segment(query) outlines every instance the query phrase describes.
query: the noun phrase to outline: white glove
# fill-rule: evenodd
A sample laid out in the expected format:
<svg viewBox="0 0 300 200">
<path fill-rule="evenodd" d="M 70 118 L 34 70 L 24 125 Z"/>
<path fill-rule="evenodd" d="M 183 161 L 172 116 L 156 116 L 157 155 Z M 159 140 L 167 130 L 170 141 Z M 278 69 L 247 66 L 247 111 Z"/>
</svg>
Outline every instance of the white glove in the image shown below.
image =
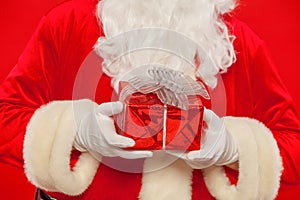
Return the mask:
<svg viewBox="0 0 300 200">
<path fill-rule="evenodd" d="M 109 116 L 119 113 L 123 110 L 123 104 L 120 102 L 110 102 L 108 103 L 99 104 L 98 108 L 88 114 L 82 118 L 79 124 L 78 131 L 74 143 L 74 147 L 81 152 L 88 151 L 98 160 L 102 160 L 102 156 L 111 157 L 120 157 L 128 159 L 135 159 L 149 157 L 153 156 L 151 151 L 141 151 L 125 150 L 121 148 L 131 147 L 135 145 L 135 143 L 133 139 L 119 135 L 116 132 L 113 119 Z"/>
<path fill-rule="evenodd" d="M 173 152 L 167 152 L 178 157 L 183 158 L 186 162 L 188 164 L 193 168 L 197 169 L 201 169 L 209 167 L 213 165 L 225 165 L 233 163 L 238 160 L 238 153 L 237 146 L 231 134 L 227 132 L 223 119 L 219 118 L 214 112 L 208 109 L 204 109 L 204 120 L 207 126 L 203 130 L 201 141 L 201 149 L 196 151 L 191 151 L 187 153 Z"/>
</svg>

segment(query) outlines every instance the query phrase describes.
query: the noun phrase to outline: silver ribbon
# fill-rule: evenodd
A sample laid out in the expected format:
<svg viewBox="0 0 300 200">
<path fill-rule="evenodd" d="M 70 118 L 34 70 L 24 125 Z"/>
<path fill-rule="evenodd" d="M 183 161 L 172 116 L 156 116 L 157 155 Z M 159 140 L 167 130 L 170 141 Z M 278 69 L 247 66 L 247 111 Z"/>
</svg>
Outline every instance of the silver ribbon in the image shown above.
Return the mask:
<svg viewBox="0 0 300 200">
<path fill-rule="evenodd" d="M 129 95 L 137 91 L 146 94 L 151 93 L 155 93 L 162 103 L 175 106 L 183 110 L 188 110 L 189 102 L 188 95 L 195 95 L 189 98 L 197 98 L 196 95 L 199 95 L 206 99 L 211 99 L 204 85 L 200 82 L 194 81 L 189 75 L 185 75 L 181 72 L 173 70 L 168 68 L 162 67 L 153 67 L 146 70 L 146 75 L 139 74 L 132 77 L 128 80 L 129 84 L 125 87 L 123 89 L 120 94 L 120 100 L 123 101 Z"/>
</svg>

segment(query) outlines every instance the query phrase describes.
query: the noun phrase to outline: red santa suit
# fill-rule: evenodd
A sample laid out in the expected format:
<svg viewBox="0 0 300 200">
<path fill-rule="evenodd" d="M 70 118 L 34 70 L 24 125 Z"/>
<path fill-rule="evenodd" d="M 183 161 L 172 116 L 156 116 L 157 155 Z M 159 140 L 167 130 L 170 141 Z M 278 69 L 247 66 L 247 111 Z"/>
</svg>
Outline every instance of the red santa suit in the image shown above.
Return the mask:
<svg viewBox="0 0 300 200">
<path fill-rule="evenodd" d="M 153 172 L 145 173 L 132 173 L 119 171 L 97 161 L 88 153 L 80 153 L 75 151 L 71 154 L 75 132 L 71 104 L 78 99 L 91 98 L 98 104 L 111 101 L 111 93 L 110 78 L 103 74 L 92 97 L 88 87 L 85 94 L 76 95 L 75 86 L 80 82 L 89 87 L 89 81 L 93 82 L 95 73 L 101 73 L 100 66 L 91 66 L 86 75 L 90 79 L 78 77 L 81 64 L 91 51 L 98 37 L 103 35 L 95 15 L 97 0 L 74 0 L 65 2 L 54 9 L 43 18 L 25 50 L 19 59 L 18 63 L 0 87 L 0 161 L 23 168 L 25 162 L 25 171 L 30 181 L 39 187 L 51 192 L 52 197 L 61 199 L 176 199 L 273 199 L 278 194 L 277 199 L 294 199 L 300 196 L 300 124 L 292 100 L 280 80 L 264 44 L 245 24 L 232 17 L 225 17 L 229 29 L 236 38 L 234 44 L 237 60 L 222 77 L 226 91 L 227 107 L 225 121 L 226 127 L 233 135 L 238 144 L 239 156 L 239 172 L 228 168 L 215 166 L 201 170 L 194 170 L 180 159 L 169 166 Z M 152 158 L 126 161 L 126 163 L 143 169 L 160 162 L 155 153 Z M 80 103 L 94 104 L 92 101 L 85 100 Z M 70 161 L 74 167 L 70 169 Z"/>
</svg>

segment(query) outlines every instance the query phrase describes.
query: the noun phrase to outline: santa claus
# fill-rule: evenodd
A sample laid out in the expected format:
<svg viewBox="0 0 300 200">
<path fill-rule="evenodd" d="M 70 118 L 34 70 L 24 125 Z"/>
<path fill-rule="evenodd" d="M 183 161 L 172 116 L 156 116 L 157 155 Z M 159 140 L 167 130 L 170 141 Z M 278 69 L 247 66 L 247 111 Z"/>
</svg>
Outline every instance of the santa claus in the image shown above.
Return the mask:
<svg viewBox="0 0 300 200">
<path fill-rule="evenodd" d="M 1 146 L 1 160 L 24 168 L 28 179 L 38 188 L 42 198 L 71 199 L 201 199 L 289 199 L 299 195 L 300 183 L 300 122 L 296 115 L 291 98 L 282 84 L 270 59 L 263 41 L 250 30 L 246 25 L 229 14 L 236 6 L 235 0 L 102 0 L 71 0 L 59 5 L 44 17 L 16 66 L 1 86 L 0 91 L 1 107 L 1 136 L 7 143 Z M 125 80 L 128 75 L 137 69 L 141 71 L 152 65 L 159 66 L 165 69 L 178 72 L 194 80 L 201 80 L 212 92 L 222 83 L 225 95 L 211 97 L 213 102 L 221 103 L 226 109 L 224 116 L 214 106 L 204 109 L 204 126 L 200 150 L 180 151 L 126 150 L 135 145 L 135 140 L 117 134 L 112 116 L 122 112 L 124 108 L 123 103 L 112 101 L 113 93 L 118 92 L 119 82 Z M 101 60 L 101 64 L 82 64 L 94 51 Z"/>
</svg>

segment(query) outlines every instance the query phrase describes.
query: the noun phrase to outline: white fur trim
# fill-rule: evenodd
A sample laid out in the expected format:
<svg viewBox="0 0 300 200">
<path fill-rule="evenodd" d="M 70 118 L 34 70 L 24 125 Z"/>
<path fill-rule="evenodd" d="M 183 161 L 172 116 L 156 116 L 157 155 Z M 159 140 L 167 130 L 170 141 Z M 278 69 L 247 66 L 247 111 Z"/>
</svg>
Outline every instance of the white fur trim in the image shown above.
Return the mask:
<svg viewBox="0 0 300 200">
<path fill-rule="evenodd" d="M 207 187 L 212 195 L 217 199 L 226 200 L 237 200 L 241 199 L 246 200 L 263 199 L 270 200 L 275 198 L 279 188 L 282 169 L 282 163 L 278 147 L 274 138 L 270 130 L 261 123 L 254 119 L 242 118 L 226 117 L 224 118 L 227 130 L 232 134 L 238 145 L 239 157 L 239 176 L 237 186 L 230 185 L 229 181 L 224 172 L 223 168 L 214 166 L 203 170 L 204 177 Z"/>
<path fill-rule="evenodd" d="M 74 105 L 81 109 L 90 110 L 94 109 L 95 103 L 88 100 L 81 100 L 79 101 L 55 101 L 43 106 L 36 111 L 28 124 L 24 142 L 24 147 L 23 152 L 25 164 L 24 163 L 25 172 L 29 180 L 36 186 L 49 191 L 56 191 L 71 195 L 78 195 L 85 191 L 92 181 L 97 169 L 100 163 L 92 157 L 89 153 L 83 153 L 71 172 L 70 167 L 70 156 L 76 132 L 76 124 L 74 112 Z"/>
<path fill-rule="evenodd" d="M 163 152 L 155 152 L 152 158 L 146 158 L 144 165 L 144 171 L 142 181 L 142 185 L 139 197 L 142 200 L 164 200 L 168 199 L 177 200 L 187 200 L 191 199 L 192 193 L 192 188 L 191 184 L 192 180 L 192 168 L 190 167 L 182 160 L 166 154 Z"/>
</svg>

